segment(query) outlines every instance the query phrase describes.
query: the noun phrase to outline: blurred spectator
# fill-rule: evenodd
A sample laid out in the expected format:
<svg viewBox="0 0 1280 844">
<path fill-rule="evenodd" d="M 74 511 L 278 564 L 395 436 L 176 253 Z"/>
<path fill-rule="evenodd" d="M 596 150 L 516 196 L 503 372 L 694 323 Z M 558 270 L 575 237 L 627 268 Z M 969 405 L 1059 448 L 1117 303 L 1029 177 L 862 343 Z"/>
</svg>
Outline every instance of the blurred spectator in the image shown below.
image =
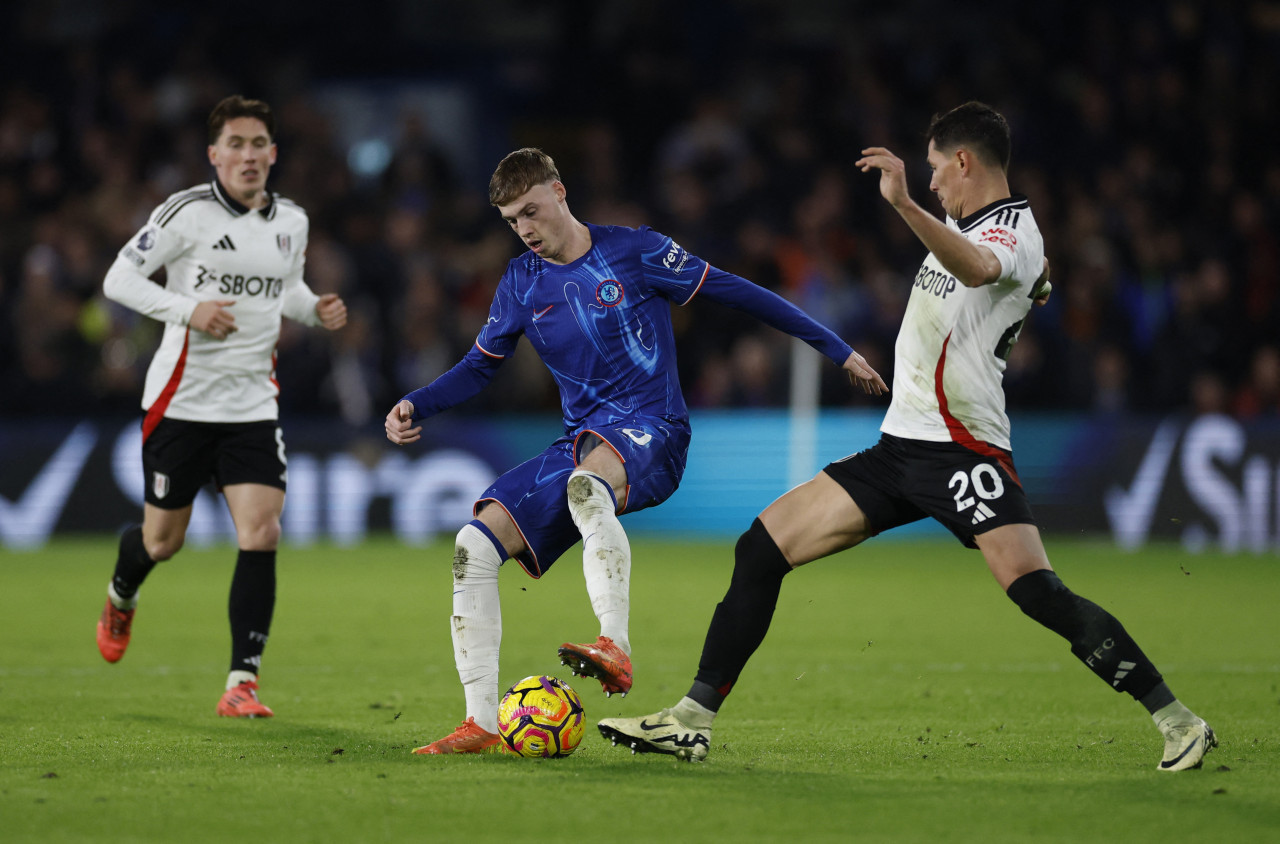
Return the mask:
<svg viewBox="0 0 1280 844">
<path fill-rule="evenodd" d="M 307 273 L 316 290 L 340 292 L 352 308 L 351 324 L 341 338 L 284 330 L 280 342 L 306 351 L 281 355 L 282 410 L 372 425 L 400 395 L 430 380 L 469 348 L 514 246 L 486 199 L 487 174 L 506 151 L 527 144 L 545 145 L 572 178 L 591 222 L 630 225 L 646 219 L 698 255 L 795 300 L 850 341 L 886 377 L 920 247 L 851 162 L 869 144 L 922 153 L 915 127 L 966 97 L 985 99 L 1011 116 L 1019 184 L 1035 205 L 1053 269 L 1055 296 L 1027 322 L 1006 374 L 1010 406 L 1115 412 L 1219 409 L 1250 418 L 1277 414 L 1276 340 L 1280 331 L 1280 162 L 1265 141 L 1280 130 L 1280 18 L 1270 4 L 1122 4 L 1085 0 L 1071 11 L 995 0 L 1000 37 L 975 28 L 967 10 L 935 0 L 914 0 L 866 17 L 857 4 L 653 0 L 576 15 L 574 3 L 543 10 L 476 0 L 444 27 L 409 0 L 390 0 L 384 14 L 335 28 L 272 7 L 251 37 L 225 29 L 215 18 L 158 3 L 76 4 L 74 20 L 23 0 L 0 13 L 0 140 L 0 414 L 60 413 L 69 394 L 85 412 L 135 413 L 141 367 L 160 336 L 156 326 L 102 300 L 100 282 L 116 251 L 165 195 L 210 177 L 194 118 L 227 93 L 261 94 L 280 104 L 282 161 L 271 188 L 303 205 L 312 217 Z M 684 385 L 697 408 L 785 403 L 791 344 L 753 321 L 696 301 L 674 313 Z M 407 99 L 385 117 L 385 158 L 376 178 L 349 170 L 349 143 L 365 115 L 319 98 L 326 82 L 375 78 L 370 96 L 397 85 L 438 84 L 460 94 L 440 113 Z M 556 410 L 555 391 L 524 345 L 471 410 L 499 410 L 514 404 Z M 828 371 L 821 393 L 826 404 L 870 403 Z M 266 59 L 249 69 L 220 48 L 230 40 Z M 985 38 L 981 60 L 951 60 L 970 38 Z M 550 124 L 545 97 L 572 87 Z M 907 175 L 921 200 L 930 174 L 918 168 Z M 592 48 L 567 57 L 568 36 Z M 136 43 L 169 45 L 139 54 Z"/>
<path fill-rule="evenodd" d="M 1257 349 L 1254 353 L 1249 372 L 1249 379 L 1239 390 L 1234 397 L 1232 409 L 1233 413 L 1240 418 L 1248 420 L 1267 417 L 1274 419 L 1280 418 L 1280 349 L 1273 345 L 1267 345 Z"/>
</svg>

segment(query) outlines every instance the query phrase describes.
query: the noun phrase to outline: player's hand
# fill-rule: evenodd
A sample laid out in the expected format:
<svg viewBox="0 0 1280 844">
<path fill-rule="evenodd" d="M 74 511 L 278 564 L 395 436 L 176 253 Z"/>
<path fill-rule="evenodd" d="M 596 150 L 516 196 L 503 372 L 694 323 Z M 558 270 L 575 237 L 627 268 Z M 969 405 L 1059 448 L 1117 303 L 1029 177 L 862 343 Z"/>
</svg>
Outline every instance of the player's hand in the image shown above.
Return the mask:
<svg viewBox="0 0 1280 844">
<path fill-rule="evenodd" d="M 325 329 L 332 331 L 342 328 L 347 323 L 347 309 L 344 302 L 337 294 L 331 293 L 321 295 L 315 306 L 316 313 Z"/>
<path fill-rule="evenodd" d="M 1044 257 L 1043 271 L 1034 284 L 1032 290 L 1033 303 L 1038 306 L 1045 306 L 1049 300 L 1052 290 L 1052 286 L 1050 282 L 1050 266 L 1048 258 Z"/>
<path fill-rule="evenodd" d="M 885 147 L 870 147 L 862 150 L 863 157 L 854 163 L 864 174 L 872 169 L 880 169 L 880 191 L 884 199 L 896 208 L 903 203 L 909 200 L 904 162 Z"/>
<path fill-rule="evenodd" d="M 239 330 L 235 324 L 235 317 L 226 309 L 235 304 L 234 300 L 207 300 L 199 303 L 193 312 L 189 321 L 189 326 L 205 333 L 219 340 L 223 340 L 232 333 Z"/>
<path fill-rule="evenodd" d="M 851 383 L 861 387 L 864 393 L 870 395 L 880 395 L 889 392 L 889 388 L 879 374 L 869 366 L 864 357 L 853 351 L 843 364 L 843 368 L 848 372 Z"/>
<path fill-rule="evenodd" d="M 390 441 L 398 445 L 408 444 L 418 441 L 421 436 L 421 426 L 412 427 L 414 407 L 410 401 L 402 400 L 388 413 L 385 422 L 385 426 L 387 437 Z"/>
</svg>

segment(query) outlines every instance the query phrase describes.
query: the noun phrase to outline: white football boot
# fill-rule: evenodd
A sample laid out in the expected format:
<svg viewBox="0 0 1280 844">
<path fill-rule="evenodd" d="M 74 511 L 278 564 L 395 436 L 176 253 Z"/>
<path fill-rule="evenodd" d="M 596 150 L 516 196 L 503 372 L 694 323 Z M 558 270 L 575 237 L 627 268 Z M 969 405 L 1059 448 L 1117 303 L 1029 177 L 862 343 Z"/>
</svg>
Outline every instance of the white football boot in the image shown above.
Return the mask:
<svg viewBox="0 0 1280 844">
<path fill-rule="evenodd" d="M 598 727 L 603 737 L 609 740 L 616 746 L 620 744 L 629 747 L 633 753 L 659 753 L 675 756 L 686 761 L 701 761 L 708 755 L 711 732 L 710 728 L 697 728 L 686 725 L 674 714 L 673 709 L 663 709 L 658 713 L 636 718 L 610 718 L 600 720 Z"/>
<path fill-rule="evenodd" d="M 1171 723 L 1172 718 L 1158 725 L 1165 739 L 1165 747 L 1163 759 L 1158 766 L 1158 770 L 1173 772 L 1201 767 L 1205 755 L 1218 744 L 1214 731 L 1203 719 L 1196 717 L 1191 722 Z"/>
</svg>

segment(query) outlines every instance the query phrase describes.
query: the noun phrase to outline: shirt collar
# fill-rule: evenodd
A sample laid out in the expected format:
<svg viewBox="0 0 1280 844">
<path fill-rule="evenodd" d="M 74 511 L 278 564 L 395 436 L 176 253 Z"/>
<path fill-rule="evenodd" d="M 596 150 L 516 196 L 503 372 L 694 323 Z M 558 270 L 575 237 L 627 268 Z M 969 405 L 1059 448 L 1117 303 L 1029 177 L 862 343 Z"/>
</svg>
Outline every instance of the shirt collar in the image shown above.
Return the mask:
<svg viewBox="0 0 1280 844">
<path fill-rule="evenodd" d="M 960 219 L 955 221 L 958 228 L 963 231 L 970 227 L 975 223 L 989 216 L 996 211 L 1006 207 L 1023 207 L 1028 205 L 1027 196 L 1020 194 L 1013 194 L 1007 197 L 997 200 L 976 211 L 971 213 Z"/>
<path fill-rule="evenodd" d="M 235 216 L 242 216 L 253 210 L 230 195 L 221 183 L 219 179 L 215 178 L 212 183 L 214 195 L 217 200 L 227 211 Z M 264 219 L 271 220 L 275 215 L 276 205 L 273 192 L 265 191 L 267 203 L 257 211 Z"/>
</svg>

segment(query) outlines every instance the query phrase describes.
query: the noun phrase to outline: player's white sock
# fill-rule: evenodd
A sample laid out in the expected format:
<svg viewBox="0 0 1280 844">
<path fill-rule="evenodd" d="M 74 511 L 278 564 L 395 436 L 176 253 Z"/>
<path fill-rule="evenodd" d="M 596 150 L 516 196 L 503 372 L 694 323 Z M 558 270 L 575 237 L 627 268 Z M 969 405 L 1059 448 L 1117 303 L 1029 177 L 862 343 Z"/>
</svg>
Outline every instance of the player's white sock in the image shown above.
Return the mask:
<svg viewBox="0 0 1280 844">
<path fill-rule="evenodd" d="M 117 610 L 126 611 L 131 610 L 136 608 L 138 601 L 137 594 L 128 599 L 121 598 L 118 594 L 112 581 L 108 582 L 108 598 Z"/>
<path fill-rule="evenodd" d="M 629 634 L 629 580 L 631 559 L 628 539 L 615 513 L 615 503 L 608 483 L 598 475 L 579 469 L 571 474 L 567 485 L 568 505 L 573 520 L 583 538 L 583 567 L 587 590 L 595 613 L 600 623 L 601 635 L 610 637 L 624 653 L 630 654 Z"/>
<path fill-rule="evenodd" d="M 498 576 L 501 559 L 492 541 L 474 525 L 467 524 L 457 534 L 453 567 L 453 614 L 451 623 L 455 662 L 463 686 L 467 713 L 482 728 L 492 733 L 497 733 L 497 709 L 499 701 L 499 652 L 501 637 L 501 621 Z"/>
<path fill-rule="evenodd" d="M 1200 719 L 1183 704 L 1175 699 L 1173 702 L 1152 713 L 1152 718 L 1162 733 L 1173 727 L 1197 723 Z"/>
<path fill-rule="evenodd" d="M 687 726 L 703 729 L 710 729 L 717 713 L 686 696 L 672 708 L 672 712 Z"/>
<path fill-rule="evenodd" d="M 252 672 L 241 670 L 234 670 L 229 673 L 226 686 L 226 690 L 230 690 L 245 682 L 256 682 L 258 676 Z"/>
</svg>

